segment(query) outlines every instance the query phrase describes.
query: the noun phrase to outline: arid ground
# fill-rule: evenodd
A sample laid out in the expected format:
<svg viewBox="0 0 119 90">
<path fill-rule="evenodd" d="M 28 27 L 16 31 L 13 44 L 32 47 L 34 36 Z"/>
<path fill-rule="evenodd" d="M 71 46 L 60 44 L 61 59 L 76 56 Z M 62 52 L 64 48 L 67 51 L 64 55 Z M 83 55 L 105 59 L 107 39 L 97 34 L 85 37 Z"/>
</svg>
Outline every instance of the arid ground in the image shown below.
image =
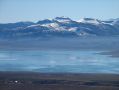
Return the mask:
<svg viewBox="0 0 119 90">
<path fill-rule="evenodd" d="M 80 74 L 63 73 L 58 74 L 48 73 L 43 73 L 25 72 L 0 72 L 0 90 L 119 90 L 119 75 L 113 74 L 82 74 L 84 73 Z"/>
</svg>

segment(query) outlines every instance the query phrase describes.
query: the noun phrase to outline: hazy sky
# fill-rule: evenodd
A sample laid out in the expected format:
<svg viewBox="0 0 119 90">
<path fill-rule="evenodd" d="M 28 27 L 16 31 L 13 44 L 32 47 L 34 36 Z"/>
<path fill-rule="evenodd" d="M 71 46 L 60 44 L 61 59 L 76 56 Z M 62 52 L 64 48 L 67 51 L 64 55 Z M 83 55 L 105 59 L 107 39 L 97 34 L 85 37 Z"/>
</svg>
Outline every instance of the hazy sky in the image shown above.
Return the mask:
<svg viewBox="0 0 119 90">
<path fill-rule="evenodd" d="M 49 18 L 53 18 L 57 16 L 66 16 L 77 20 L 84 17 L 89 17 L 101 19 L 119 18 L 119 0 L 0 0 L 0 23 L 12 22 L 23 21 L 35 21 L 35 22 L 41 19 Z"/>
</svg>

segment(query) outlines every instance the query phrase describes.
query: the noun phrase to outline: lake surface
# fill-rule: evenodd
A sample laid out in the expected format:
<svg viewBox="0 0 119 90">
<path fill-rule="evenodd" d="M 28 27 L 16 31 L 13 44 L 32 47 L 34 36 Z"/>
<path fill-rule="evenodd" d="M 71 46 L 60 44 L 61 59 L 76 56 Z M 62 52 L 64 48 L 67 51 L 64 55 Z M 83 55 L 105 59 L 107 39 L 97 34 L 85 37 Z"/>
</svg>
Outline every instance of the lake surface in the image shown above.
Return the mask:
<svg viewBox="0 0 119 90">
<path fill-rule="evenodd" d="M 1 50 L 0 53 L 0 71 L 26 71 L 43 72 L 61 73 L 67 72 L 68 73 L 118 73 L 119 75 L 119 58 L 116 58 L 110 57 L 107 55 L 101 55 L 96 53 L 100 53 L 102 51 L 82 50 L 69 50 L 71 51 L 65 50 L 27 50 L 23 51 L 7 50 Z"/>
</svg>

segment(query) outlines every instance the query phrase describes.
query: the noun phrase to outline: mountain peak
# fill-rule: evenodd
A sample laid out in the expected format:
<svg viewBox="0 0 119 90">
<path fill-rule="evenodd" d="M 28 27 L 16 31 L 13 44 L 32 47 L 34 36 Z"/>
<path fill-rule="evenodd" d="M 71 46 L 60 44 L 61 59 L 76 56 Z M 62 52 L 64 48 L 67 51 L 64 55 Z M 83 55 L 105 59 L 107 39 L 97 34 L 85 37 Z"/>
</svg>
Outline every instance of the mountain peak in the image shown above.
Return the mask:
<svg viewBox="0 0 119 90">
<path fill-rule="evenodd" d="M 56 19 L 61 19 L 72 20 L 68 17 L 63 16 L 59 17 L 54 18 Z"/>
<path fill-rule="evenodd" d="M 41 20 L 36 23 L 38 24 L 43 24 L 52 23 L 53 21 L 49 19 L 43 19 L 45 20 Z"/>
<path fill-rule="evenodd" d="M 83 18 L 81 19 L 77 22 L 83 23 L 87 23 L 96 24 L 100 24 L 102 22 L 100 20 L 92 18 Z"/>
<path fill-rule="evenodd" d="M 72 21 L 70 18 L 63 16 L 59 17 L 57 17 L 52 20 L 54 20 L 60 22 L 67 22 Z"/>
</svg>

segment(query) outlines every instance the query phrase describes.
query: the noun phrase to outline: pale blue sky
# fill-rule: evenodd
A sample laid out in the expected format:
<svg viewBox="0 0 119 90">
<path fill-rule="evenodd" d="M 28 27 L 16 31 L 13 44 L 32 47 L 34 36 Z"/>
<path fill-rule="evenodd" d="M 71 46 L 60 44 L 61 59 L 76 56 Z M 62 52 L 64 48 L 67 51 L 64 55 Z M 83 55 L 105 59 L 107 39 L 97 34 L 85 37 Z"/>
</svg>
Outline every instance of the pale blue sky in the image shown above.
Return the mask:
<svg viewBox="0 0 119 90">
<path fill-rule="evenodd" d="M 35 22 L 41 19 L 49 18 L 53 18 L 57 16 L 66 16 L 71 18 L 77 20 L 84 17 L 88 17 L 102 19 L 119 18 L 119 0 L 0 0 L 0 23 L 14 22 L 21 21 L 33 21 Z"/>
</svg>

